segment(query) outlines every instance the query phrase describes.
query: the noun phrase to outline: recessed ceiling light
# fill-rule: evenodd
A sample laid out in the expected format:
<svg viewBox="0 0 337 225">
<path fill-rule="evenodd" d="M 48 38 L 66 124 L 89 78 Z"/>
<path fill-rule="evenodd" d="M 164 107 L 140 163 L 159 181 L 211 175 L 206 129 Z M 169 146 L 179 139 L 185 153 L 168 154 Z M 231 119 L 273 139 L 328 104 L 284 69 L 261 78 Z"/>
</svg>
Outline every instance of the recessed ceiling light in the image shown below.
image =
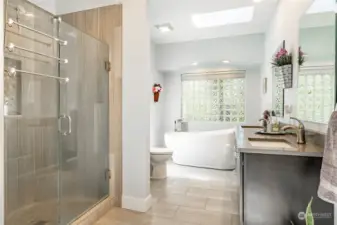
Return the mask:
<svg viewBox="0 0 337 225">
<path fill-rule="evenodd" d="M 228 60 L 223 60 L 222 62 L 226 64 L 231 62 Z"/>
<path fill-rule="evenodd" d="M 315 0 L 306 13 L 309 14 L 321 13 L 328 12 L 335 12 L 335 10 L 336 6 L 334 1 L 330 0 Z"/>
<path fill-rule="evenodd" d="M 258 3 L 262 2 L 264 0 L 253 0 L 253 2 Z"/>
<path fill-rule="evenodd" d="M 160 32 L 165 33 L 173 31 L 173 26 L 171 24 L 167 23 L 165 24 L 157 25 L 155 26 Z"/>
<path fill-rule="evenodd" d="M 254 13 L 254 6 L 249 6 L 251 7 L 244 7 L 228 10 L 200 14 L 192 15 L 192 20 L 194 24 L 197 28 L 202 28 L 220 26 L 231 24 L 244 23 L 249 22 L 253 19 Z"/>
<path fill-rule="evenodd" d="M 198 65 L 198 62 L 193 62 L 192 65 L 194 66 Z"/>
</svg>

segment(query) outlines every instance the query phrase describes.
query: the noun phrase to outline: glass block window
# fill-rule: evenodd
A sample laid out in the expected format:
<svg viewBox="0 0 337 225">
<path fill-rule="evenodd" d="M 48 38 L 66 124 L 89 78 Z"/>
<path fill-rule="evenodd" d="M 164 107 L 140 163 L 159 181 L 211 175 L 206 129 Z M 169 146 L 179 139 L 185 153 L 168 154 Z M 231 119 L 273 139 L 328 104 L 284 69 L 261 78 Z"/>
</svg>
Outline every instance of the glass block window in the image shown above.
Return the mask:
<svg viewBox="0 0 337 225">
<path fill-rule="evenodd" d="M 307 121 L 322 123 L 327 123 L 331 115 L 334 110 L 335 100 L 335 68 L 332 66 L 326 66 L 322 67 L 301 67 L 299 74 L 297 108 L 297 116 L 301 119 Z"/>
<path fill-rule="evenodd" d="M 209 121 L 232 122 L 245 122 L 245 76 L 244 72 L 222 72 L 224 73 L 210 74 L 204 74 L 182 75 L 182 117 L 189 121 Z"/>
<path fill-rule="evenodd" d="M 278 68 L 274 68 L 273 71 L 273 82 L 275 92 L 274 90 L 273 94 L 273 109 L 275 112 L 277 116 L 282 117 L 284 116 L 284 84 L 282 76 Z"/>
</svg>

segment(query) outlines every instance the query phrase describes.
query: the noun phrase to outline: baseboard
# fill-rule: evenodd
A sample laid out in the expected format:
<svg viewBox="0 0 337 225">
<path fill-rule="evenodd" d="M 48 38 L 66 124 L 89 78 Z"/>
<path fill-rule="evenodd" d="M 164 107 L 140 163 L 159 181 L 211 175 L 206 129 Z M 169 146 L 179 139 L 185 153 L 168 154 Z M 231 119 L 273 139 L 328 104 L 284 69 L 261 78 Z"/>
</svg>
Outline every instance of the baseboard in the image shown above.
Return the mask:
<svg viewBox="0 0 337 225">
<path fill-rule="evenodd" d="M 146 212 L 151 208 L 152 204 L 152 198 L 151 194 L 144 198 L 137 198 L 130 196 L 122 196 L 122 208 L 140 212 Z"/>
<path fill-rule="evenodd" d="M 91 225 L 95 223 L 98 220 L 106 213 L 113 208 L 114 204 L 114 199 L 113 197 L 109 197 L 97 203 L 96 205 L 89 209 L 77 218 L 77 219 L 70 223 L 70 225 Z"/>
</svg>

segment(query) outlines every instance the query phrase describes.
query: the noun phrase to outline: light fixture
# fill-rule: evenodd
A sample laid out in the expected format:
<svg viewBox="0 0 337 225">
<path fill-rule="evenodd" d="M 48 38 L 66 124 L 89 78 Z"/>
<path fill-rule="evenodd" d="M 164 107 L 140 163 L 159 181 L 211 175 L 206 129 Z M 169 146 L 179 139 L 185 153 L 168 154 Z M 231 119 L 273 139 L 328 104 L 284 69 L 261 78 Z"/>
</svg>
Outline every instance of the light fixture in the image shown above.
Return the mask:
<svg viewBox="0 0 337 225">
<path fill-rule="evenodd" d="M 262 2 L 264 0 L 253 0 L 253 2 L 258 3 Z"/>
<path fill-rule="evenodd" d="M 328 12 L 335 12 L 335 10 L 336 6 L 334 1 L 330 0 L 315 0 L 306 13 L 308 14 L 312 14 Z"/>
<path fill-rule="evenodd" d="M 198 62 L 194 62 L 190 65 L 197 66 L 198 64 Z"/>
<path fill-rule="evenodd" d="M 245 23 L 249 22 L 253 19 L 254 13 L 254 6 L 250 6 L 248 7 L 244 7 L 227 10 L 208 13 L 198 14 L 192 15 L 192 21 L 197 28 L 201 28 L 212 27 L 221 26 L 230 24 Z"/>
<path fill-rule="evenodd" d="M 155 25 L 155 26 L 160 32 L 165 33 L 173 31 L 174 28 L 173 27 L 170 23 L 164 23 L 166 24 Z"/>
<path fill-rule="evenodd" d="M 226 64 L 231 62 L 228 60 L 223 60 L 222 62 Z"/>
</svg>

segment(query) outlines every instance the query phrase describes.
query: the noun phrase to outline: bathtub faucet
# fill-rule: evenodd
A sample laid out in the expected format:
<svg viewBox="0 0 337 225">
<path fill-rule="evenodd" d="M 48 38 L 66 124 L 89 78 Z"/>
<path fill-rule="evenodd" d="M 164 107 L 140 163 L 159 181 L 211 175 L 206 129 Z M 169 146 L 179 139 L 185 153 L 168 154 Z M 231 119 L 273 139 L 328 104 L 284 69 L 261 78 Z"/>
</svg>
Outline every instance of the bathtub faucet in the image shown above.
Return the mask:
<svg viewBox="0 0 337 225">
<path fill-rule="evenodd" d="M 185 123 L 183 119 L 177 119 L 179 120 L 175 120 L 174 123 L 174 131 L 177 132 L 187 132 L 188 130 L 188 124 L 186 121 Z"/>
</svg>

